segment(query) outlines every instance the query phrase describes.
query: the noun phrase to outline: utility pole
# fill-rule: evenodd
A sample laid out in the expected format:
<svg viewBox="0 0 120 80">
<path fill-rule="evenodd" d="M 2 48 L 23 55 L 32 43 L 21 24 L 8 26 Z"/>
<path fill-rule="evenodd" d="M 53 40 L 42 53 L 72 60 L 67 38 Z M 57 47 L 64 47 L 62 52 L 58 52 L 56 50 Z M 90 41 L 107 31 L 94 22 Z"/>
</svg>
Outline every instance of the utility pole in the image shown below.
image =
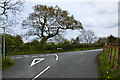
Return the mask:
<svg viewBox="0 0 120 80">
<path fill-rule="evenodd" d="M 0 27 L 4 30 L 3 37 L 3 57 L 5 60 L 6 56 L 5 47 L 5 27 Z"/>
</svg>

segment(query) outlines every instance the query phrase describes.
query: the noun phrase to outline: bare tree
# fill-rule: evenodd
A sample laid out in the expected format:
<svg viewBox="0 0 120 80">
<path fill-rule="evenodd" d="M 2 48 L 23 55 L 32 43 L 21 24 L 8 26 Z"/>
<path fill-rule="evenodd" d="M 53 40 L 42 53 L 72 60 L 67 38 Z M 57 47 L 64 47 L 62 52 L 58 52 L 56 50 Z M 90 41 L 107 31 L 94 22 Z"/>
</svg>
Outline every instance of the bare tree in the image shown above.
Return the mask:
<svg viewBox="0 0 120 80">
<path fill-rule="evenodd" d="M 45 40 L 47 40 L 52 37 L 56 36 L 62 31 L 69 29 L 75 30 L 76 29 L 81 29 L 83 28 L 81 23 L 78 21 L 74 19 L 73 14 L 71 17 L 68 12 L 64 10 L 61 10 L 58 6 L 52 7 L 54 6 L 39 5 L 35 5 L 34 10 L 34 12 L 28 15 L 30 16 L 25 20 L 24 20 L 22 25 L 26 27 L 25 28 L 29 30 L 27 33 L 28 34 L 30 35 L 28 36 L 35 36 L 35 35 L 39 37 L 42 40 L 40 41 L 42 45 L 43 44 L 47 41 Z"/>
<path fill-rule="evenodd" d="M 81 42 L 84 43 L 91 43 L 96 41 L 97 37 L 96 37 L 94 32 L 90 30 L 85 30 L 84 28 L 81 32 L 80 30 L 81 34 L 79 36 Z"/>
<path fill-rule="evenodd" d="M 7 32 L 11 31 L 10 26 L 11 26 L 17 22 L 17 19 L 22 9 L 22 7 L 23 1 L 21 0 L 0 0 L 0 24 L 5 27 Z"/>
<path fill-rule="evenodd" d="M 1 0 L 0 3 L 0 28 L 3 28 L 4 32 L 4 33 L 3 37 L 4 35 L 3 39 L 4 37 L 3 42 L 3 58 L 7 57 L 6 56 L 5 51 L 5 33 L 7 32 L 11 33 L 9 32 L 14 32 L 12 31 L 11 31 L 11 27 L 9 26 L 12 26 L 16 21 L 16 17 L 14 16 L 18 16 L 18 15 L 20 12 L 21 8 L 20 8 L 22 4 L 22 1 L 21 0 L 15 1 L 17 0 Z"/>
<path fill-rule="evenodd" d="M 64 37 L 63 35 L 59 34 L 57 36 L 53 37 L 53 41 L 55 41 L 55 43 L 64 43 L 65 38 Z"/>
</svg>

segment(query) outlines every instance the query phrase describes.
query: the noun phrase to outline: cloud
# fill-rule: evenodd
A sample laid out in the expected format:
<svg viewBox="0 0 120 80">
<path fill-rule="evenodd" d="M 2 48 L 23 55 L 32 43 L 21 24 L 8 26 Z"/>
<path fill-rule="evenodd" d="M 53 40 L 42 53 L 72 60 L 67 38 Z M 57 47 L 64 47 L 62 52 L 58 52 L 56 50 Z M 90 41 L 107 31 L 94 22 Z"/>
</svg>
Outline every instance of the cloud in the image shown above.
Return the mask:
<svg viewBox="0 0 120 80">
<path fill-rule="evenodd" d="M 66 10 L 72 15 L 74 15 L 75 19 L 79 20 L 82 24 L 83 24 L 84 28 L 88 30 L 89 29 L 95 32 L 95 33 L 98 37 L 105 36 L 109 36 L 111 34 L 115 36 L 118 36 L 118 3 L 116 2 L 33 2 L 31 4 L 27 3 L 25 4 L 27 4 L 25 8 L 24 14 L 23 15 L 23 19 L 25 19 L 31 11 L 33 11 L 31 7 L 32 7 L 36 4 L 40 4 L 44 5 L 44 4 L 48 6 L 54 6 L 58 5 L 62 10 Z M 66 38 L 68 39 L 75 38 L 80 34 L 77 30 L 73 31 L 72 30 L 68 30 L 66 34 L 65 35 Z"/>
</svg>

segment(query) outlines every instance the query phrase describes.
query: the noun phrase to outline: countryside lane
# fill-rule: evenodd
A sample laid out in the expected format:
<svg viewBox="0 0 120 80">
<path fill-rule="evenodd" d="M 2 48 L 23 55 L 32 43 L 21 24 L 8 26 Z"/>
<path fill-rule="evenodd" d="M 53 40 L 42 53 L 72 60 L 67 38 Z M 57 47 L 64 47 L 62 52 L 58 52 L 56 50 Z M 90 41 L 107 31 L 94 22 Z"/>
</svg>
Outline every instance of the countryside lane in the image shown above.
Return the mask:
<svg viewBox="0 0 120 80">
<path fill-rule="evenodd" d="M 25 55 L 21 55 L 11 56 L 12 60 L 13 58 L 15 62 L 15 65 L 8 69 L 4 71 L 3 72 L 3 78 L 32 78 L 33 80 L 37 78 L 98 78 L 97 62 L 96 59 L 97 55 L 103 50 L 101 49 L 98 49 L 94 50 L 81 51 L 65 52 L 60 53 L 44 54 L 39 54 Z M 44 60 L 38 63 L 31 67 L 30 66 L 32 62 L 35 58 L 45 58 Z"/>
</svg>

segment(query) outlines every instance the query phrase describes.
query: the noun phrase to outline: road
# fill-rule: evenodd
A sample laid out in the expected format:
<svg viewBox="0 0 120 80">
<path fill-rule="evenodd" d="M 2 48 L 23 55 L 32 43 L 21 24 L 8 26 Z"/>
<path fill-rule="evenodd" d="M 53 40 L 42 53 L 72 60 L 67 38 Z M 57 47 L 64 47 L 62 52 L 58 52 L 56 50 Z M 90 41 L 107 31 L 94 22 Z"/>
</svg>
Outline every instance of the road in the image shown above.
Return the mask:
<svg viewBox="0 0 120 80">
<path fill-rule="evenodd" d="M 8 69 L 3 71 L 3 78 L 32 78 L 32 80 L 34 80 L 38 78 L 98 78 L 98 70 L 96 58 L 98 54 L 103 50 L 101 49 L 97 49 L 95 50 L 80 51 L 66 52 L 59 53 L 45 54 L 37 54 L 25 55 L 21 55 L 11 56 L 11 58 L 15 61 L 15 65 Z"/>
</svg>

